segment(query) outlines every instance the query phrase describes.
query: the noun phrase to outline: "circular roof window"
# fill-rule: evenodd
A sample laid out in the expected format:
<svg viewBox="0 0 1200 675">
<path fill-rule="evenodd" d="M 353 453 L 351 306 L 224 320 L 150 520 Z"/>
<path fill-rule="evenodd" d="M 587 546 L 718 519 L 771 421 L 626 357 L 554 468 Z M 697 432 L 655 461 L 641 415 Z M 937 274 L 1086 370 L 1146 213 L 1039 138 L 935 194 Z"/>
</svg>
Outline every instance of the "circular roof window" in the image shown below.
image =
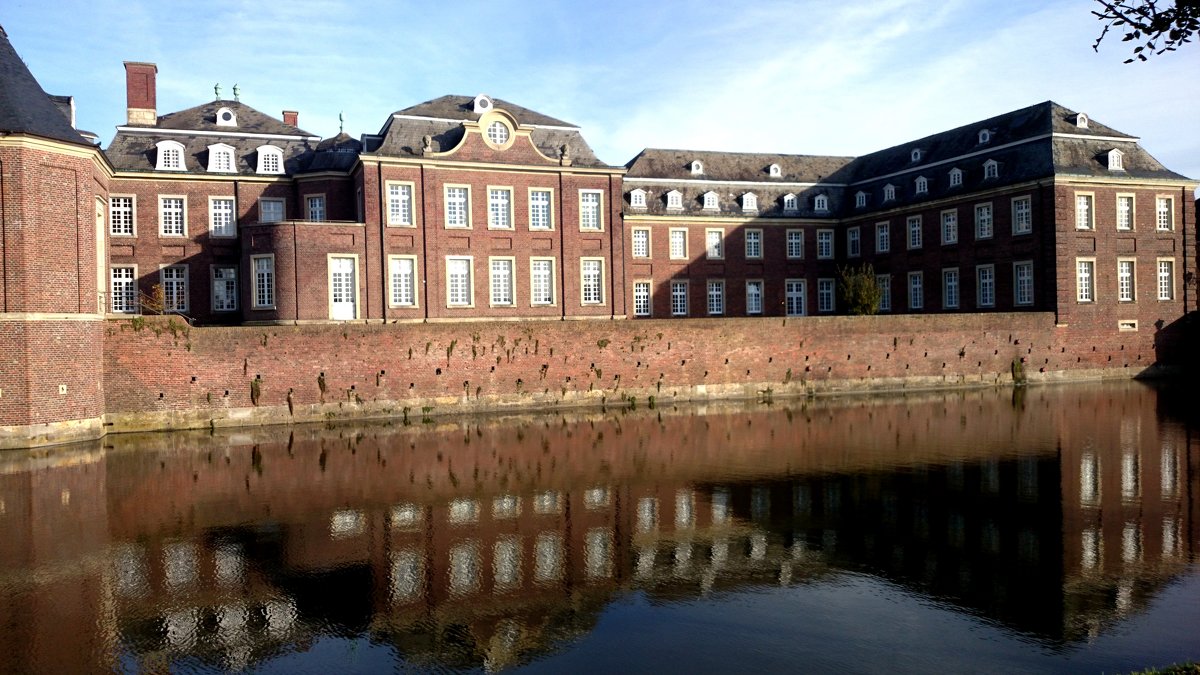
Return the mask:
<svg viewBox="0 0 1200 675">
<path fill-rule="evenodd" d="M 487 138 L 493 145 L 502 146 L 506 144 L 510 137 L 510 131 L 506 125 L 499 121 L 494 121 L 487 127 Z"/>
</svg>

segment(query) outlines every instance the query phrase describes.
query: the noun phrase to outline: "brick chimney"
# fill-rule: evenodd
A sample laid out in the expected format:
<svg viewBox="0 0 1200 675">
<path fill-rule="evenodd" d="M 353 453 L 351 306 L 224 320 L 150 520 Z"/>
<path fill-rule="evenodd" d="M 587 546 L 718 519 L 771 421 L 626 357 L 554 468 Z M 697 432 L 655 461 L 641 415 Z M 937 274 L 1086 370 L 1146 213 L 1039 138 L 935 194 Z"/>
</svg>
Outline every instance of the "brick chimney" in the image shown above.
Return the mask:
<svg viewBox="0 0 1200 675">
<path fill-rule="evenodd" d="M 134 62 L 124 62 L 126 73 L 127 105 L 127 121 L 128 125 L 149 126 L 155 126 L 157 121 L 156 106 L 156 79 L 157 67 L 154 63 Z"/>
<path fill-rule="evenodd" d="M 282 113 L 284 123 L 294 127 L 298 126 L 298 111 L 284 110 Z"/>
</svg>

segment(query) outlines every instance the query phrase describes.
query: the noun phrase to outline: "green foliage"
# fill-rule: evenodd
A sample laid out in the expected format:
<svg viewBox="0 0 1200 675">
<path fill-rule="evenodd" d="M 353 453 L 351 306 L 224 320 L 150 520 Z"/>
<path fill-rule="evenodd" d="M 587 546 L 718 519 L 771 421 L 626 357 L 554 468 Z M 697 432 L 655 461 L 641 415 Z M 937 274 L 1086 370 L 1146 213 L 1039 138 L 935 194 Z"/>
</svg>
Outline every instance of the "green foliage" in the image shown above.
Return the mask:
<svg viewBox="0 0 1200 675">
<path fill-rule="evenodd" d="M 852 315 L 873 315 L 877 313 L 880 306 L 881 290 L 877 284 L 873 267 L 867 262 L 858 267 L 850 266 L 839 268 L 839 288 L 843 305 L 848 313 Z"/>
<path fill-rule="evenodd" d="M 1125 32 L 1122 42 L 1144 42 L 1133 49 L 1133 56 L 1124 62 L 1129 64 L 1135 60 L 1146 61 L 1148 55 L 1172 51 L 1189 42 L 1200 30 L 1200 0 L 1175 0 L 1169 3 L 1158 0 L 1095 0 L 1102 8 L 1091 12 L 1105 25 L 1092 47 L 1097 52 L 1100 44 L 1112 28 Z"/>
</svg>

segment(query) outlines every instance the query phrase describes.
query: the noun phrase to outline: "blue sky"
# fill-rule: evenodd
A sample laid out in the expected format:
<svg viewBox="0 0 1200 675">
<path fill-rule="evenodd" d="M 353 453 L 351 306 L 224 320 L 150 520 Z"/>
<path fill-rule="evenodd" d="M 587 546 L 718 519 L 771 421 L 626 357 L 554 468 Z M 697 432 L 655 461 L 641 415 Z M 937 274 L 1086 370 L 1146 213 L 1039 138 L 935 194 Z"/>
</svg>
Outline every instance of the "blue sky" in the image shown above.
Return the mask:
<svg viewBox="0 0 1200 675">
<path fill-rule="evenodd" d="M 1088 0 L 949 0 L 749 1 L 719 5 L 668 0 L 656 2 L 442 2 L 299 0 L 280 1 L 5 0 L 0 20 L 14 45 L 48 93 L 76 96 L 79 126 L 98 133 L 106 146 L 125 115 L 123 60 L 158 63 L 158 111 L 165 114 L 210 100 L 217 82 L 227 98 L 237 82 L 243 102 L 277 117 L 284 108 L 300 110 L 300 127 L 322 136 L 337 134 L 340 111 L 352 136 L 377 131 L 390 112 L 445 94 L 489 94 L 582 126 L 585 136 L 603 161 L 622 165 L 644 147 L 860 155 L 1051 98 L 1142 140 L 1142 145 L 1174 171 L 1200 179 L 1200 97 L 1193 93 L 1200 68 L 1200 45 L 1125 66 L 1130 46 L 1111 35 L 1098 54 L 1090 48 L 1101 27 Z"/>
</svg>

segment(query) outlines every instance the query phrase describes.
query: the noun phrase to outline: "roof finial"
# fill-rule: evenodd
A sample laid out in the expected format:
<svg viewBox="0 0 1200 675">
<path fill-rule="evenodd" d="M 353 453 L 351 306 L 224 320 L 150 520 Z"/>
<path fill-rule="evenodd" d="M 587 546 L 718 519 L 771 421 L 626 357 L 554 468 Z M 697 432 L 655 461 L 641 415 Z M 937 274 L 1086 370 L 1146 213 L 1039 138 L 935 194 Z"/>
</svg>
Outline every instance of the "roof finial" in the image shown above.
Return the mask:
<svg viewBox="0 0 1200 675">
<path fill-rule="evenodd" d="M 339 134 L 344 133 L 344 117 L 343 112 L 339 111 Z"/>
<path fill-rule="evenodd" d="M 215 100 L 220 100 L 220 84 L 216 83 L 213 88 Z"/>
<path fill-rule="evenodd" d="M 234 100 L 240 102 L 240 91 L 237 83 L 234 84 L 232 89 L 234 97 Z"/>
</svg>

